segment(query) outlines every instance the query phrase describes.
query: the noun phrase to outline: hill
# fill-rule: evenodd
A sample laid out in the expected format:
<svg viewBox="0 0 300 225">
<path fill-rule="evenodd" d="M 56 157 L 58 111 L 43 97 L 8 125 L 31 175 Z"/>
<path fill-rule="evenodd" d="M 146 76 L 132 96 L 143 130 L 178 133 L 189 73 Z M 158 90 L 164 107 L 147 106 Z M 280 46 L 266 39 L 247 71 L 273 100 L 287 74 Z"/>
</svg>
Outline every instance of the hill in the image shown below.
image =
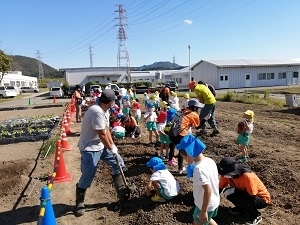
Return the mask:
<svg viewBox="0 0 300 225">
<path fill-rule="evenodd" d="M 184 66 L 181 66 L 175 63 L 174 64 L 168 61 L 164 61 L 159 62 L 156 62 L 150 65 L 144 65 L 140 67 L 134 68 L 137 70 L 143 71 L 148 70 L 178 70 L 184 68 Z"/>
<path fill-rule="evenodd" d="M 14 71 L 22 71 L 22 74 L 25 75 L 29 76 L 38 77 L 39 73 L 39 70 L 38 63 L 37 59 L 24 56 L 16 55 L 11 55 L 8 57 L 11 57 L 12 61 L 12 65 L 11 70 Z M 63 74 L 56 69 L 44 63 L 42 63 L 43 67 L 44 75 L 45 78 L 54 78 L 63 77 Z"/>
</svg>

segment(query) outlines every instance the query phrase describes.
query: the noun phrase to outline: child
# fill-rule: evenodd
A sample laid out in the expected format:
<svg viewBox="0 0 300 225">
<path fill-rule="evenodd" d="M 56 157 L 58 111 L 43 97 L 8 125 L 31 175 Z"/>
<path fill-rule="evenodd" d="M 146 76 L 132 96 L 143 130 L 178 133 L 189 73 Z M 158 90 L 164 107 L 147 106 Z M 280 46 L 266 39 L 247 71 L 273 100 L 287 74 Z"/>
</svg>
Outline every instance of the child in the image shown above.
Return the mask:
<svg viewBox="0 0 300 225">
<path fill-rule="evenodd" d="M 217 223 L 211 218 L 216 216 L 218 211 L 219 203 L 220 205 L 219 184 L 218 171 L 216 163 L 210 158 L 204 156 L 202 153 L 206 147 L 198 138 L 190 134 L 181 139 L 180 144 L 176 145 L 176 147 L 183 158 L 190 164 L 194 161 L 195 163 L 193 170 L 193 191 L 194 201 L 196 206 L 194 211 L 193 218 L 194 220 L 193 225 L 198 225 L 202 224 L 207 225 L 217 225 Z"/>
<path fill-rule="evenodd" d="M 166 125 L 167 115 L 166 109 L 165 107 L 160 109 L 162 109 L 162 110 L 159 115 L 157 119 L 158 127 L 159 139 L 161 144 L 160 149 L 160 153 L 158 154 L 160 158 L 164 159 L 168 159 L 169 150 L 169 146 L 170 140 L 168 136 L 164 133 L 164 129 Z M 164 150 L 166 151 L 166 155 L 164 155 Z"/>
<path fill-rule="evenodd" d="M 138 99 L 134 99 L 136 100 L 132 100 L 132 107 L 134 112 L 134 116 L 138 124 L 140 123 L 141 117 L 141 113 L 140 104 Z"/>
<path fill-rule="evenodd" d="M 149 97 L 147 93 L 145 91 L 144 95 L 143 104 L 144 102 L 145 110 L 147 109 L 147 105 L 149 100 Z"/>
<path fill-rule="evenodd" d="M 172 101 L 173 101 L 174 106 L 171 107 L 174 107 L 178 112 L 180 109 L 179 102 L 179 98 L 177 97 L 177 93 L 176 93 L 172 91 L 171 94 L 173 97 Z"/>
<path fill-rule="evenodd" d="M 226 199 L 232 202 L 236 206 L 230 210 L 230 214 L 238 214 L 241 216 L 246 211 L 249 215 L 246 224 L 249 225 L 255 225 L 261 222 L 262 218 L 261 214 L 257 209 L 262 209 L 266 207 L 270 204 L 271 200 L 270 195 L 267 189 L 263 183 L 251 169 L 239 163 L 236 163 L 235 159 L 230 157 L 224 157 L 218 165 L 218 171 L 221 176 L 219 184 L 219 187 Z"/>
<path fill-rule="evenodd" d="M 152 157 L 146 164 L 147 167 L 149 167 L 152 173 L 150 180 L 147 186 L 146 187 L 146 195 L 149 196 L 151 195 L 151 190 L 155 190 L 155 195 L 151 197 L 151 200 L 155 202 L 165 202 L 166 200 L 170 200 L 174 198 L 174 197 L 178 195 L 180 188 L 179 184 L 171 173 L 169 172 L 161 159 L 157 157 Z"/>
<path fill-rule="evenodd" d="M 130 103 L 129 98 L 128 96 L 124 96 L 122 99 L 122 108 L 123 106 L 122 112 L 124 115 L 128 115 L 130 111 Z"/>
<path fill-rule="evenodd" d="M 124 139 L 125 135 L 125 129 L 122 125 L 120 121 L 120 120 L 122 116 L 122 114 L 118 114 L 115 118 L 114 122 L 112 124 L 112 129 L 111 134 L 112 132 L 112 137 L 123 139 Z"/>
<path fill-rule="evenodd" d="M 144 115 L 144 121 L 146 122 L 146 126 L 149 133 L 149 145 L 153 144 L 152 143 L 152 134 L 154 131 L 154 133 L 156 137 L 156 143 L 158 143 L 158 135 L 156 123 L 157 116 L 155 112 L 155 108 L 153 103 L 148 103 L 147 106 L 147 110 Z"/>
<path fill-rule="evenodd" d="M 253 131 L 254 125 L 253 126 L 254 113 L 252 110 L 248 110 L 244 112 L 243 118 L 245 119 L 244 121 L 239 123 L 238 128 L 238 133 L 237 142 L 241 151 L 242 156 L 237 159 L 242 162 L 247 162 L 249 159 L 247 147 L 249 143 L 250 139 L 250 135 Z"/>
<path fill-rule="evenodd" d="M 181 105 L 181 108 L 183 112 L 188 106 L 188 102 L 190 98 L 189 94 L 187 92 L 186 95 L 185 93 L 183 97 L 184 99 L 184 100 Z"/>
</svg>

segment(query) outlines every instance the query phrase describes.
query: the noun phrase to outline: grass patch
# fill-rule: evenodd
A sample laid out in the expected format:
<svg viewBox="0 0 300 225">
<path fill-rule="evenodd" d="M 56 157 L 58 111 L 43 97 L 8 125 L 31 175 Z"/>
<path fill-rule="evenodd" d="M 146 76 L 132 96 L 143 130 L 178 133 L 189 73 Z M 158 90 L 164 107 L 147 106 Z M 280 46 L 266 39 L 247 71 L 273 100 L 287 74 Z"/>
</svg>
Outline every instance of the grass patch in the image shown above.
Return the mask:
<svg viewBox="0 0 300 225">
<path fill-rule="evenodd" d="M 56 141 L 60 139 L 60 135 L 56 134 L 58 135 L 52 135 L 50 139 L 47 139 L 42 147 L 41 152 L 41 153 L 42 158 L 43 156 L 44 158 L 47 153 L 47 157 L 49 155 L 53 155 L 56 149 Z"/>
<path fill-rule="evenodd" d="M 296 87 L 282 88 L 280 88 L 276 89 L 278 88 L 263 90 L 265 89 L 255 90 L 247 90 L 248 93 L 252 93 L 265 94 L 265 92 L 268 92 L 270 94 L 300 94 L 300 87 L 298 86 Z"/>
<path fill-rule="evenodd" d="M 264 105 L 282 107 L 284 107 L 286 103 L 284 99 L 281 99 L 270 97 L 270 92 L 268 91 L 263 91 L 262 89 L 262 93 L 252 93 L 248 94 L 244 93 L 236 93 L 228 91 L 228 92 L 224 94 L 218 93 L 217 96 L 217 101 L 229 102 L 233 102 L 249 104 Z M 196 98 L 195 92 L 178 92 L 178 97 L 182 97 L 187 93 L 190 95 L 190 98 Z"/>
</svg>

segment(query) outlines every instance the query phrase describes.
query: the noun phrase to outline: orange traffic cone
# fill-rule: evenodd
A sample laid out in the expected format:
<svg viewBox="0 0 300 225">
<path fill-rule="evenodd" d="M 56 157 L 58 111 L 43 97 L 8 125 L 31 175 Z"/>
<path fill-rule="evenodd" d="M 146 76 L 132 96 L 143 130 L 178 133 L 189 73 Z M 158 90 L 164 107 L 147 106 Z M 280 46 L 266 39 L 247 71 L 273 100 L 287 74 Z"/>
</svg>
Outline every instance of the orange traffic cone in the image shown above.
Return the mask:
<svg viewBox="0 0 300 225">
<path fill-rule="evenodd" d="M 56 103 L 56 97 L 54 95 L 53 102 L 54 103 Z"/>
<path fill-rule="evenodd" d="M 69 109 L 66 110 L 67 120 L 69 125 L 74 123 L 72 121 L 72 120 Z"/>
<path fill-rule="evenodd" d="M 66 117 L 65 116 L 63 120 L 65 121 L 63 121 L 65 132 L 67 135 L 71 134 L 72 133 L 69 127 L 69 125 Z"/>
<path fill-rule="evenodd" d="M 64 132 L 62 133 L 61 142 L 61 150 L 64 151 L 68 151 L 72 150 L 72 149 L 68 142 L 66 133 Z"/>
<path fill-rule="evenodd" d="M 53 174 L 54 179 L 54 183 L 57 183 L 67 181 L 71 181 L 71 175 L 68 171 L 67 173 L 66 169 L 63 154 L 59 145 L 56 150 L 57 152 L 56 154 L 57 156 L 55 160 L 55 164 L 54 169 L 55 172 Z"/>
</svg>

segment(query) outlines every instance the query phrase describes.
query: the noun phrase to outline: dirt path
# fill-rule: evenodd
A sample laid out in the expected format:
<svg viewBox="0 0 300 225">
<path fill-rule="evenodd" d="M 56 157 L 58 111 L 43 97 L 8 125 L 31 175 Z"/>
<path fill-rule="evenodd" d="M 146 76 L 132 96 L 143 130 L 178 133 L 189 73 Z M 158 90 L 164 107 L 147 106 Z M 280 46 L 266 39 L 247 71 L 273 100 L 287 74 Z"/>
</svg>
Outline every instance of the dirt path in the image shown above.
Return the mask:
<svg viewBox="0 0 300 225">
<path fill-rule="evenodd" d="M 133 194 L 132 200 L 121 206 L 119 211 L 114 210 L 116 198 L 112 183 L 109 168 L 101 162 L 99 170 L 91 188 L 87 190 L 86 200 L 87 214 L 77 219 L 72 212 L 75 199 L 75 185 L 80 175 L 80 154 L 76 146 L 80 131 L 80 124 L 75 123 L 70 126 L 74 134 L 67 138 L 73 150 L 64 152 L 64 158 L 67 171 L 72 174 L 72 181 L 68 182 L 55 184 L 51 192 L 52 201 L 58 224 L 70 225 L 77 224 L 191 224 L 193 206 L 192 185 L 191 181 L 182 176 L 175 174 L 177 168 L 169 168 L 178 180 L 181 186 L 181 193 L 173 200 L 164 204 L 153 203 L 149 198 L 143 195 L 145 186 L 150 176 L 145 164 L 149 157 L 156 153 L 156 149 L 145 145 L 148 139 L 144 127 L 141 138 L 135 139 L 127 139 L 119 141 L 120 153 L 124 158 L 127 167 L 125 172 L 128 178 L 129 183 L 134 183 L 138 188 Z M 202 138 L 207 145 L 207 149 L 204 154 L 218 161 L 224 156 L 233 156 L 238 154 L 237 146 L 234 141 L 236 136 L 236 124 L 241 118 L 242 112 L 250 108 L 256 113 L 255 122 L 255 128 L 250 148 L 250 155 L 251 159 L 248 165 L 259 175 L 271 193 L 272 205 L 263 211 L 263 224 L 292 224 L 297 224 L 300 219 L 300 199 L 298 189 L 300 185 L 300 157 L 299 153 L 300 119 L 300 109 L 282 110 L 274 108 L 241 104 L 219 102 L 217 108 L 217 120 L 222 133 L 215 137 L 206 136 Z M 36 181 L 36 177 L 44 177 L 53 170 L 53 156 L 43 157 L 38 155 L 42 142 L 23 143 L 8 145 L 0 145 L 2 156 L 0 160 L 0 224 L 35 224 L 38 218 L 40 190 L 46 181 Z M 230 215 L 227 206 L 231 206 L 223 197 L 216 222 L 221 225 L 234 224 L 244 224 L 244 218 Z M 0 112 L 1 118 L 14 118 L 20 115 L 51 114 L 62 115 L 63 108 L 48 109 L 34 111 L 33 109 L 20 112 Z"/>
</svg>

